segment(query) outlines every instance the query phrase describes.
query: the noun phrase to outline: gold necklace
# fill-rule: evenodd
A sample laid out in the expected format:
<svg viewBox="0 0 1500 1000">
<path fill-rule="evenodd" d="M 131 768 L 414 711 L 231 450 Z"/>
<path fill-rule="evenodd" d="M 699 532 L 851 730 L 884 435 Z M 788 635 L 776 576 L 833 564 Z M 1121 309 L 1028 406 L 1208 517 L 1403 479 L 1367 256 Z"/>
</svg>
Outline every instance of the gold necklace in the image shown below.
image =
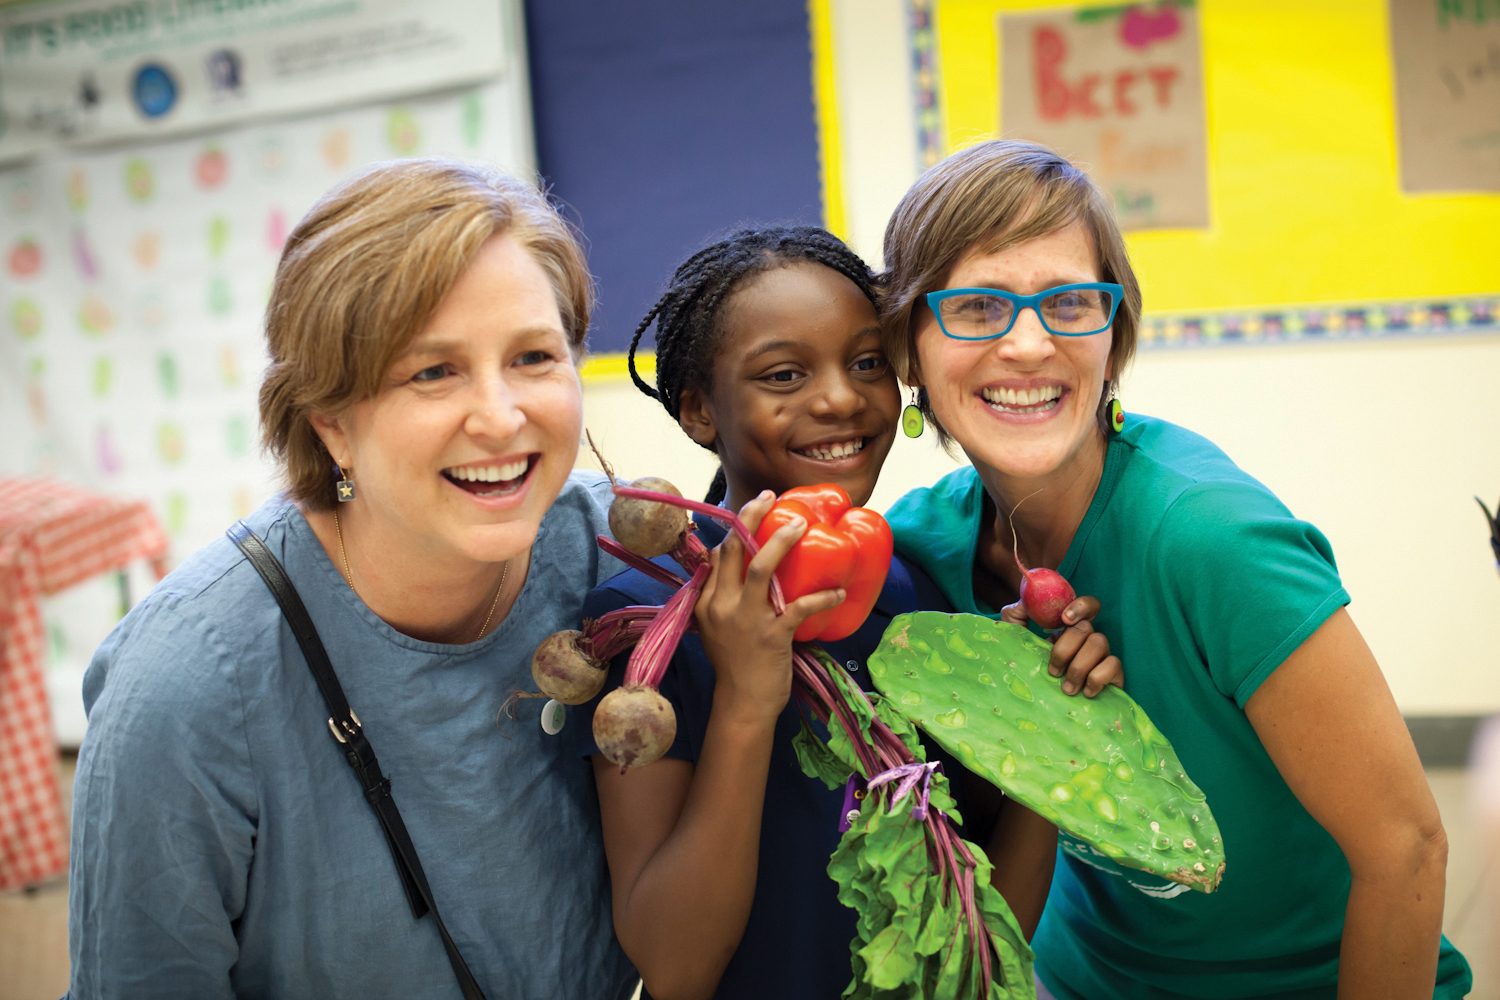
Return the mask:
<svg viewBox="0 0 1500 1000">
<path fill-rule="evenodd" d="M 475 642 L 484 637 L 492 617 L 498 605 L 498 600 L 503 591 L 508 575 L 509 559 L 502 564 L 502 577 L 494 599 L 479 633 L 471 642 Z M 333 512 L 341 557 L 344 564 L 346 582 L 352 591 L 357 593 L 352 582 L 352 574 L 343 541 L 337 508 Z"/>
</svg>

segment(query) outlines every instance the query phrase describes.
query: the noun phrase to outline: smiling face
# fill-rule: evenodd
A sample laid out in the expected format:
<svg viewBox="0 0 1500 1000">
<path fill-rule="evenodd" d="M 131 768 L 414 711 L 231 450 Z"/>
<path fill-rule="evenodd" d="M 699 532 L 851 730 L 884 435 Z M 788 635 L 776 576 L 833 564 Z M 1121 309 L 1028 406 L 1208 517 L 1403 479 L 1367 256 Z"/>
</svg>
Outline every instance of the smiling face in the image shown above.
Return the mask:
<svg viewBox="0 0 1500 1000">
<path fill-rule="evenodd" d="M 714 384 L 706 391 L 690 388 L 683 391 L 680 423 L 695 441 L 714 446 L 724 467 L 732 510 L 765 488 L 779 493 L 796 486 L 832 483 L 843 487 L 858 506 L 868 501 L 893 440 L 900 404 L 899 387 L 881 349 L 875 309 L 855 284 L 839 273 L 820 264 L 801 263 L 772 269 L 748 279 L 724 304 L 725 334 L 713 366 Z"/>
<path fill-rule="evenodd" d="M 491 562 L 503 561 L 530 547 L 543 516 L 560 491 L 573 465 L 582 426 L 581 386 L 551 283 L 538 263 L 512 238 L 502 235 L 490 238 L 405 352 L 398 357 L 378 393 L 335 417 L 316 417 L 314 423 L 334 459 L 355 475 L 359 498 L 345 510 L 350 520 L 375 521 L 381 538 L 411 540 L 413 552 Z"/>
<path fill-rule="evenodd" d="M 917 320 L 916 350 L 921 379 L 938 419 L 977 466 L 988 466 L 1005 476 L 1029 480 L 1063 471 L 1101 440 L 1096 414 L 1110 370 L 1111 332 L 1073 338 L 1049 335 L 1032 309 L 1022 312 L 1006 335 L 987 341 L 962 341 L 944 336 L 933 313 L 923 305 Z M 960 258 L 945 282 L 944 288 L 979 287 L 1030 295 L 1062 284 L 1101 281 L 1092 240 L 1083 226 L 1077 224 L 991 254 L 971 252 Z"/>
</svg>

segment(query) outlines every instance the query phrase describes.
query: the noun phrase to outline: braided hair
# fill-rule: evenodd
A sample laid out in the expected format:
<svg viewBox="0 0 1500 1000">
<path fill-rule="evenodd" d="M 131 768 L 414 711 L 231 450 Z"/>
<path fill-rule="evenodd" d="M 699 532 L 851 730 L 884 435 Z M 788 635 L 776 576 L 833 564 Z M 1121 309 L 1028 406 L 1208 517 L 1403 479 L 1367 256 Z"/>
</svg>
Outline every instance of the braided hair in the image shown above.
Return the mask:
<svg viewBox="0 0 1500 1000">
<path fill-rule="evenodd" d="M 878 311 L 879 305 L 874 279 L 866 263 L 839 239 L 822 228 L 802 226 L 742 230 L 695 253 L 677 268 L 668 288 L 636 328 L 627 359 L 631 379 L 642 392 L 660 401 L 670 416 L 678 419 L 683 389 L 707 390 L 713 386 L 713 369 L 725 331 L 720 320 L 722 303 L 748 279 L 770 270 L 802 263 L 816 263 L 830 268 L 852 281 Z M 656 387 L 645 382 L 636 369 L 635 356 L 641 338 L 655 321 Z M 728 489 L 721 465 L 705 498 L 706 503 L 721 503 Z"/>
</svg>

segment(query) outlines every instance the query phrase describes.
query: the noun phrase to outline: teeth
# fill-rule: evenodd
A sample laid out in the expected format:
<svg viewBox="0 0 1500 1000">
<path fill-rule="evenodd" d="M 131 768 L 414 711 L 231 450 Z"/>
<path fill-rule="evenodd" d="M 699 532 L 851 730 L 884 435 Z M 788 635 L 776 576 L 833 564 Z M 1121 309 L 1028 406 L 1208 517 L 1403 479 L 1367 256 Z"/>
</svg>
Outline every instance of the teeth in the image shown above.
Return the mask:
<svg viewBox="0 0 1500 1000">
<path fill-rule="evenodd" d="M 443 471 L 452 478 L 472 482 L 501 482 L 513 480 L 523 475 L 528 467 L 528 460 L 522 459 L 504 465 L 480 467 L 470 466 L 449 468 Z"/>
<path fill-rule="evenodd" d="M 981 393 L 986 402 L 996 405 L 1011 407 L 1036 407 L 1042 404 L 1048 404 L 1062 396 L 1063 386 L 1053 385 L 1029 389 L 985 388 Z"/>
<path fill-rule="evenodd" d="M 802 449 L 798 449 L 798 453 L 811 457 L 823 460 L 831 460 L 851 456 L 861 451 L 864 443 L 862 438 L 846 442 L 817 445 Z"/>
</svg>

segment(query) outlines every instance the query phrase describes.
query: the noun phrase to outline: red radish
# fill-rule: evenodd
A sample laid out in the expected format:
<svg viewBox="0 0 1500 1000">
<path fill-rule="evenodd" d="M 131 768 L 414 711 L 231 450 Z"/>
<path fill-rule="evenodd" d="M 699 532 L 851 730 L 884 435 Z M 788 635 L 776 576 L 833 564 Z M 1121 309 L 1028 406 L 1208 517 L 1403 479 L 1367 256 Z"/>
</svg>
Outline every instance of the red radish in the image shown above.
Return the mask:
<svg viewBox="0 0 1500 1000">
<path fill-rule="evenodd" d="M 691 518 L 686 510 L 661 502 L 627 497 L 617 497 L 611 505 L 608 518 L 611 531 L 618 542 L 636 555 L 649 559 L 672 552 L 692 526 Z M 645 477 L 630 484 L 631 488 L 681 498 L 681 493 L 671 484 L 655 477 Z"/>
<path fill-rule="evenodd" d="M 1061 574 L 1049 568 L 1027 569 L 1020 559 L 1018 541 L 1014 520 L 1016 511 L 1033 493 L 1016 504 L 1011 512 L 1010 521 L 1013 537 L 1013 558 L 1023 575 L 1019 588 L 1019 595 L 1028 615 L 1045 629 L 1052 630 L 1063 627 L 1062 611 L 1077 597 L 1075 591 Z"/>
<path fill-rule="evenodd" d="M 620 766 L 622 774 L 629 768 L 656 762 L 670 747 L 676 734 L 676 717 L 672 706 L 653 686 L 622 686 L 606 695 L 595 710 L 593 721 L 593 735 L 600 752 L 612 762 Z"/>
<path fill-rule="evenodd" d="M 583 649 L 583 633 L 577 630 L 566 630 L 551 635 L 540 644 L 533 656 L 531 668 L 533 678 L 541 692 L 550 698 L 567 705 L 581 705 L 593 698 L 601 689 L 607 677 L 606 666 Z"/>
<path fill-rule="evenodd" d="M 1063 627 L 1062 611 L 1076 598 L 1076 593 L 1066 579 L 1054 570 L 1043 568 L 1028 570 L 1023 568 L 1024 577 L 1019 587 L 1020 597 L 1030 616 L 1045 628 L 1051 630 Z"/>
</svg>

